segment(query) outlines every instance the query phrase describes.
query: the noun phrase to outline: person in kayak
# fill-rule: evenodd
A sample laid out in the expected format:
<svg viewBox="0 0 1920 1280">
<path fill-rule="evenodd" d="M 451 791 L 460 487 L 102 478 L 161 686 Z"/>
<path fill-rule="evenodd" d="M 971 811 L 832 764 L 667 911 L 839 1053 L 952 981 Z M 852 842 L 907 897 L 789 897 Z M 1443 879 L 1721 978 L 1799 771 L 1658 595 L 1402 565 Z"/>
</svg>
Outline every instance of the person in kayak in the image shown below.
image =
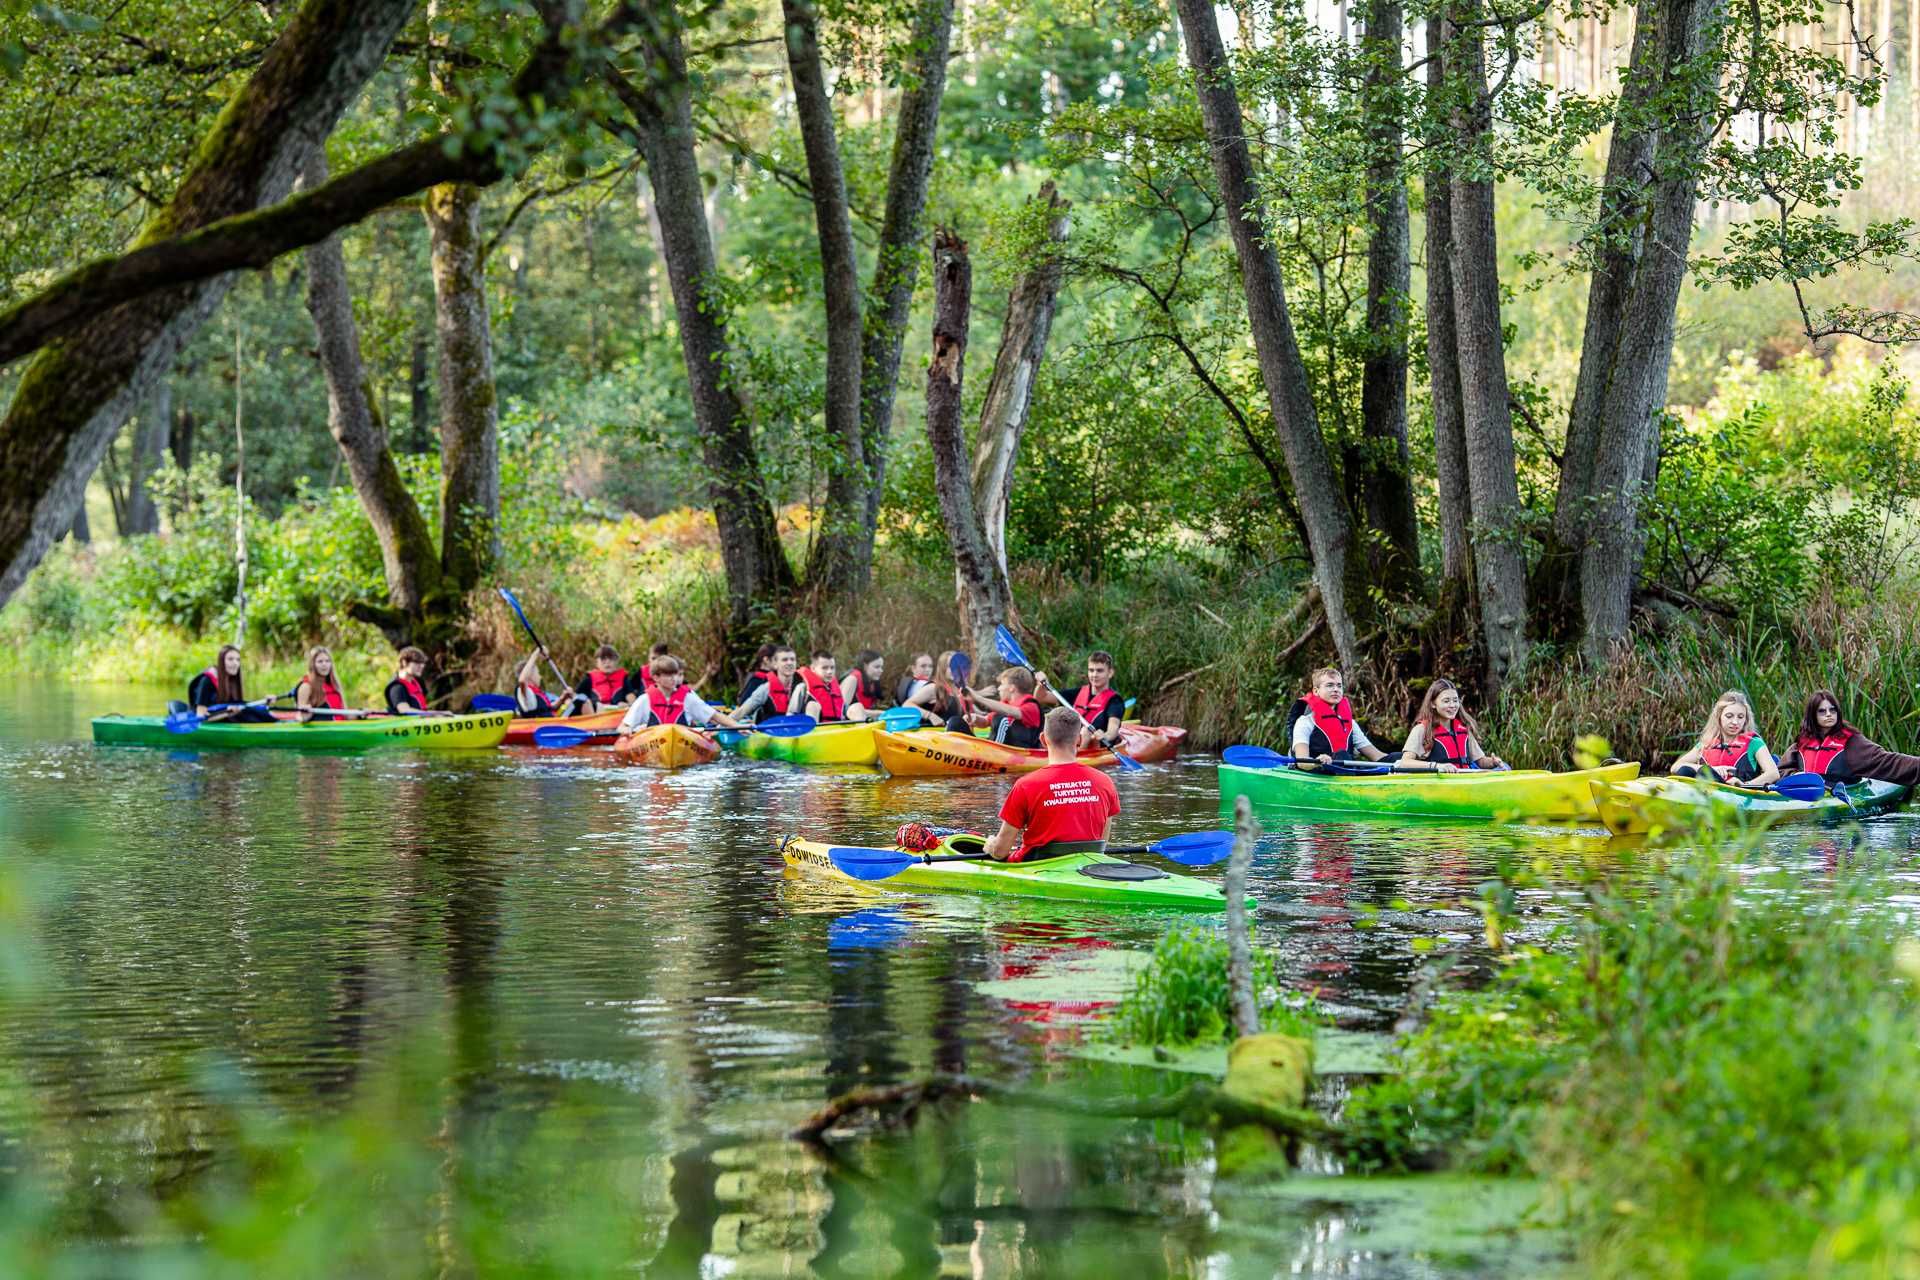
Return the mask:
<svg viewBox="0 0 1920 1280">
<path fill-rule="evenodd" d="M 716 724 L 733 730 L 750 727 L 709 704 L 684 683 L 684 665 L 671 654 L 652 658 L 649 664 L 650 682 L 646 693 L 633 704 L 618 727 L 623 736 L 656 725 L 680 724 L 695 728 L 704 728 Z"/>
<path fill-rule="evenodd" d="M 840 681 L 841 696 L 848 720 L 863 721 L 877 718 L 886 708 L 884 683 L 885 659 L 879 652 L 871 649 L 863 649 L 855 656 L 853 669 Z"/>
<path fill-rule="evenodd" d="M 417 647 L 408 646 L 401 649 L 398 655 L 398 671 L 396 677 L 386 686 L 385 697 L 389 713 L 401 715 L 430 715 L 429 703 L 424 687 L 424 675 L 427 665 L 427 655 Z"/>
<path fill-rule="evenodd" d="M 1404 746 L 1398 768 L 1418 771 L 1424 769 L 1440 772 L 1452 772 L 1468 768 L 1497 769 L 1504 766 L 1500 759 L 1485 752 L 1478 741 L 1478 725 L 1464 709 L 1462 697 L 1457 687 L 1449 680 L 1437 677 L 1429 686 Z"/>
<path fill-rule="evenodd" d="M 1865 779 L 1910 786 L 1920 785 L 1920 757 L 1894 752 L 1872 741 L 1846 722 L 1837 696 L 1827 689 L 1820 689 L 1807 700 L 1799 733 L 1780 765 L 1784 772 L 1806 771 L 1816 773 L 1832 783 L 1850 783 Z"/>
<path fill-rule="evenodd" d="M 575 704 L 594 711 L 609 709 L 630 704 L 642 693 L 642 682 L 620 665 L 618 651 L 609 644 L 602 644 L 596 652 L 594 668 L 587 673 L 575 687 Z"/>
<path fill-rule="evenodd" d="M 532 652 L 521 667 L 516 678 L 515 698 L 517 706 L 516 714 L 522 717 L 539 718 L 559 716 L 563 712 L 545 692 L 540 680 L 540 663 L 549 657 L 544 647 L 539 647 Z M 567 702 L 570 709 L 574 703 L 570 697 Z"/>
<path fill-rule="evenodd" d="M 1670 773 L 1684 778 L 1709 773 L 1714 779 L 1754 789 L 1766 789 L 1782 775 L 1778 764 L 1755 728 L 1752 709 L 1746 696 L 1738 691 L 1727 691 L 1716 701 L 1696 745 L 1675 761 Z"/>
<path fill-rule="evenodd" d="M 1021 862 L 1103 849 L 1110 821 L 1121 809 L 1117 789 L 1106 773 L 1080 763 L 1075 758 L 1083 728 L 1069 707 L 1054 707 L 1044 718 L 1041 736 L 1047 749 L 1048 765 L 1018 778 L 1000 809 L 1001 826 L 984 848 L 994 860 Z"/>
<path fill-rule="evenodd" d="M 829 650 L 815 650 L 809 667 L 800 672 L 803 688 L 799 714 L 811 714 L 819 723 L 842 722 L 848 719 L 848 704 L 837 676 L 837 660 Z"/>
<path fill-rule="evenodd" d="M 934 654 L 922 653 L 913 656 L 908 673 L 902 676 L 895 689 L 895 704 L 901 706 L 914 705 L 913 700 L 922 687 L 932 683 L 935 666 Z"/>
<path fill-rule="evenodd" d="M 924 722 L 954 732 L 970 734 L 973 728 L 970 718 L 975 709 L 972 694 L 955 670 L 963 671 L 970 666 L 970 659 L 957 651 L 943 651 L 939 656 L 932 679 L 917 689 L 903 704 L 920 710 Z"/>
<path fill-rule="evenodd" d="M 636 674 L 638 682 L 637 695 L 643 697 L 652 686 L 652 661 L 657 658 L 671 656 L 671 644 L 664 642 L 657 642 L 650 647 L 648 658 Z"/>
<path fill-rule="evenodd" d="M 215 663 L 195 676 L 188 684 L 187 702 L 197 716 L 207 720 L 237 723 L 272 723 L 274 718 L 265 708 L 237 706 L 246 702 L 242 672 L 242 655 L 238 647 L 230 644 L 221 647 L 217 652 Z M 217 706 L 230 708 L 216 711 Z"/>
<path fill-rule="evenodd" d="M 1359 758 L 1371 761 L 1385 760 L 1385 754 L 1372 743 L 1353 717 L 1351 706 L 1344 694 L 1344 677 L 1340 670 L 1328 667 L 1315 670 L 1310 681 L 1311 691 L 1289 709 L 1291 755 L 1297 760 L 1313 759 L 1322 765 Z"/>
<path fill-rule="evenodd" d="M 360 718 L 366 715 L 364 711 L 347 708 L 336 676 L 332 655 L 325 646 L 315 646 L 309 650 L 305 673 L 295 692 L 296 703 L 300 710 L 302 722 L 313 719 L 317 710 L 326 719 Z"/>
<path fill-rule="evenodd" d="M 770 641 L 761 644 L 754 655 L 747 674 L 734 701 L 736 708 L 747 701 L 758 688 L 765 684 L 772 669 L 773 657 L 780 645 Z"/>
<path fill-rule="evenodd" d="M 1125 698 L 1111 687 L 1115 666 L 1112 656 L 1104 651 L 1093 651 L 1087 660 L 1085 685 L 1057 692 L 1049 687 L 1042 686 L 1036 694 L 1044 701 L 1062 705 L 1071 705 L 1084 719 L 1092 731 L 1092 737 L 1104 746 L 1110 746 L 1118 739 L 1124 718 Z"/>
<path fill-rule="evenodd" d="M 975 691 L 974 700 L 991 715 L 988 735 L 995 741 L 1026 750 L 1036 749 L 1041 746 L 1043 713 L 1036 696 L 1037 682 L 1032 671 L 1023 666 L 1007 666 L 998 674 L 997 699 Z"/>
<path fill-rule="evenodd" d="M 799 688 L 797 654 L 791 645 L 780 644 L 771 655 L 770 666 L 760 683 L 738 701 L 732 714 L 736 719 L 750 724 L 758 719 L 798 713 L 804 709 L 805 695 Z"/>
</svg>

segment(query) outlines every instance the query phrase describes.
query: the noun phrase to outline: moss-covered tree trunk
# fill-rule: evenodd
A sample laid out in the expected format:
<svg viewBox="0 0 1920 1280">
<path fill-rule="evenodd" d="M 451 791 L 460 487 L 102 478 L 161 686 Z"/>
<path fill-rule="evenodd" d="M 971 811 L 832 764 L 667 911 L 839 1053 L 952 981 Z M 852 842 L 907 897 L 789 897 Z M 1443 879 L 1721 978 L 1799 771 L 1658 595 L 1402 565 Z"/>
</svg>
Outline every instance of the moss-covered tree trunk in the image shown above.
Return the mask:
<svg viewBox="0 0 1920 1280">
<path fill-rule="evenodd" d="M 457 182 L 429 189 L 424 207 L 430 234 L 438 345 L 442 473 L 441 499 L 442 543 L 440 562 L 446 590 L 463 594 L 481 583 L 497 561 L 499 546 L 500 487 L 496 389 L 479 220 L 481 188 Z"/>
</svg>

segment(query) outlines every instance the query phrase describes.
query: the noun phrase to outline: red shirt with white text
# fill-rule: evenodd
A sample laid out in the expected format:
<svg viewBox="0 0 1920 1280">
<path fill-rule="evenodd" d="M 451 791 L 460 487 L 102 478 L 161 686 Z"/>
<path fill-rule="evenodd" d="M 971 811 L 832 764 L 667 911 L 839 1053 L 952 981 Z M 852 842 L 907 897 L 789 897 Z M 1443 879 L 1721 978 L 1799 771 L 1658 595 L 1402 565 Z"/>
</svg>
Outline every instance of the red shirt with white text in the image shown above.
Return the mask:
<svg viewBox="0 0 1920 1280">
<path fill-rule="evenodd" d="M 1118 793 L 1113 781 L 1103 772 L 1075 762 L 1050 765 L 1017 780 L 1000 810 L 1001 820 L 1024 831 L 1022 848 L 1014 853 L 1011 860 L 1022 860 L 1027 852 L 1052 843 L 1103 840 L 1109 820 L 1120 812 Z"/>
</svg>

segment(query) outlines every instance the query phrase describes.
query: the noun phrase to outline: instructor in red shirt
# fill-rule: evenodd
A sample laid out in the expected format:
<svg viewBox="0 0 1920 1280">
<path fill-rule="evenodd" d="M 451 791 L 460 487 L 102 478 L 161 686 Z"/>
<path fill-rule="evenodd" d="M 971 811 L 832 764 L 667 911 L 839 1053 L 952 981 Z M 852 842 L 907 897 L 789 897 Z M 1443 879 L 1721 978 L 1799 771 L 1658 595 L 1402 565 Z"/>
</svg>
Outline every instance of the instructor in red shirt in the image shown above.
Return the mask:
<svg viewBox="0 0 1920 1280">
<path fill-rule="evenodd" d="M 1049 765 L 1016 781 L 1000 811 L 1002 825 L 986 846 L 987 853 L 996 860 L 1023 861 L 1102 850 L 1110 820 L 1121 811 L 1116 788 L 1107 774 L 1079 763 L 1075 758 L 1082 725 L 1072 708 L 1062 706 L 1050 710 L 1043 720 L 1042 739 L 1048 754 Z"/>
</svg>

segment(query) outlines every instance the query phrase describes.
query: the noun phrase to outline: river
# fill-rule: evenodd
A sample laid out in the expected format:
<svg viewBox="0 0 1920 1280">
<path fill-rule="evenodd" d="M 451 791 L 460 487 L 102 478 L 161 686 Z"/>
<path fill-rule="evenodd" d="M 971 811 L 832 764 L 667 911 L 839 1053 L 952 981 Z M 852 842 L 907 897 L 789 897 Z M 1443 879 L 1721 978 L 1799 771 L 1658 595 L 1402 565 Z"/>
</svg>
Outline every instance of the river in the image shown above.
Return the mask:
<svg viewBox="0 0 1920 1280">
<path fill-rule="evenodd" d="M 841 1090 L 948 1070 L 1032 1085 L 1173 1090 L 1167 1073 L 1089 1065 L 1068 1053 L 1103 999 L 1099 953 L 1148 950 L 1173 921 L 1166 915 L 961 897 L 862 896 L 795 876 L 775 852 L 788 831 L 880 842 L 903 820 L 987 824 L 1007 786 L 999 780 L 916 781 L 737 760 L 666 775 L 529 751 L 342 756 L 94 747 L 90 715 L 158 705 L 165 692 L 20 684 L 0 689 L 0 811 L 6 874 L 38 907 L 24 987 L 2 1010 L 12 1166 L 49 1173 L 63 1236 L 137 1254 L 181 1230 L 163 1208 L 257 1148 L 257 1126 L 354 1117 L 422 1179 L 419 1200 L 376 1207 L 365 1228 L 422 1250 L 421 1224 L 464 1213 L 499 1222 L 522 1249 L 583 1250 L 567 1274 L 606 1269 L 657 1275 L 1463 1275 L 1511 1273 L 1501 1246 L 1408 1239 L 1364 1202 L 1333 1196 L 1246 1199 L 1214 1186 L 1205 1137 L 1168 1123 L 1071 1120 L 977 1104 L 928 1115 L 908 1134 L 856 1138 L 825 1154 L 784 1137 L 798 1120 Z M 1293 987 L 1315 990 L 1346 1028 L 1388 1030 L 1421 969 L 1420 938 L 1476 952 L 1480 920 L 1464 906 L 1503 854 L 1553 862 L 1605 852 L 1602 836 L 1468 825 L 1274 824 L 1253 866 L 1257 937 Z M 1116 837 L 1145 838 L 1220 825 L 1213 759 L 1195 758 L 1117 778 L 1125 811 Z M 1907 848 L 1920 825 L 1899 814 L 1868 825 L 1870 843 Z M 1539 890 L 1523 906 L 1532 929 L 1564 911 L 1562 895 Z"/>
</svg>

